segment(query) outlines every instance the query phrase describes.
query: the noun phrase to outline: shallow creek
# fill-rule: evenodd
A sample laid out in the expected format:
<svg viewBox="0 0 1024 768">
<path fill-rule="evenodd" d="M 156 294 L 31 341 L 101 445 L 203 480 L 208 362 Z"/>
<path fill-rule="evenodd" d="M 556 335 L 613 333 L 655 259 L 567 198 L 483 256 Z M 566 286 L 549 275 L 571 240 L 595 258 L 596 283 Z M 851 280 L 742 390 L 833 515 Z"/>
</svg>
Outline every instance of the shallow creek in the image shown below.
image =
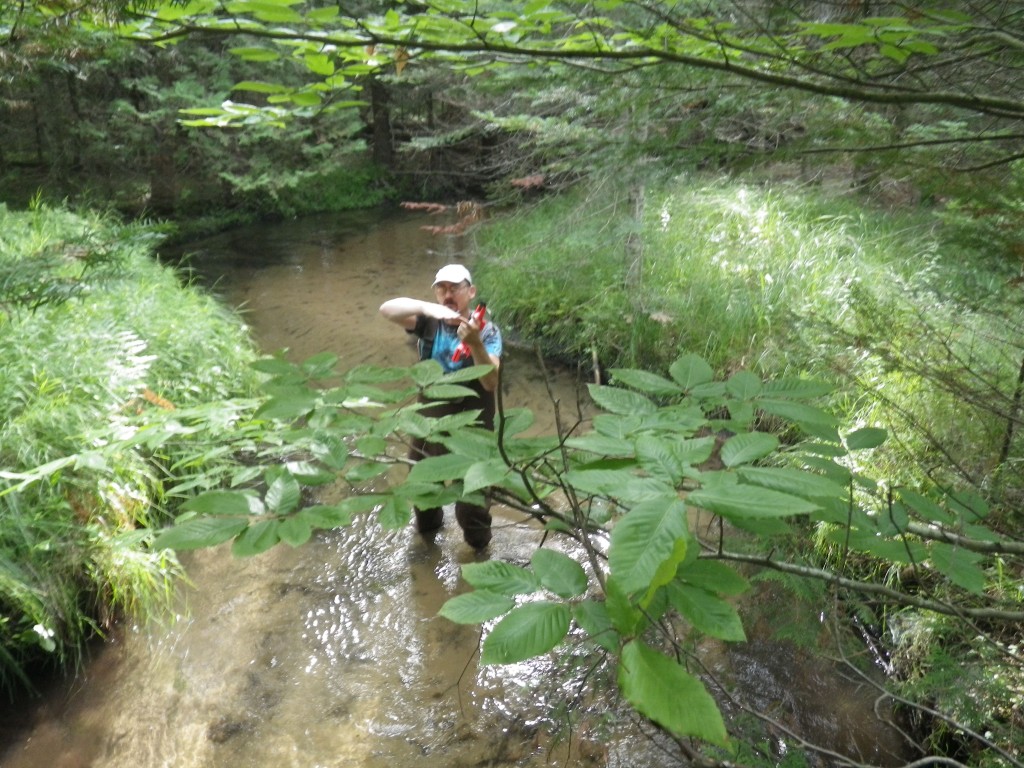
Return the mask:
<svg viewBox="0 0 1024 768">
<path fill-rule="evenodd" d="M 322 535 L 296 551 L 284 545 L 258 557 L 239 561 L 222 549 L 186 555 L 189 584 L 181 586 L 176 619 L 149 626 L 122 625 L 93 654 L 76 680 L 57 687 L 19 713 L 21 727 L 4 732 L 0 761 L 2 768 L 294 768 L 584 765 L 653 768 L 674 764 L 631 723 L 601 733 L 591 724 L 567 742 L 552 742 L 544 728 L 554 674 L 549 662 L 485 668 L 477 664 L 478 628 L 457 626 L 435 615 L 445 600 L 463 589 L 458 569 L 478 556 L 465 546 L 449 511 L 445 529 L 431 545 L 410 530 L 384 531 L 368 519 Z M 296 361 L 325 350 L 338 354 L 343 368 L 368 363 L 405 366 L 415 357 L 401 330 L 377 316 L 380 302 L 397 295 L 427 297 L 433 273 L 443 263 L 471 258 L 460 240 L 429 235 L 420 227 L 439 222 L 419 216 L 359 213 L 249 228 L 193 244 L 194 264 L 224 301 L 243 310 L 257 340 L 268 353 L 284 347 Z M 831 666 L 781 650 L 786 647 L 765 640 L 708 653 L 707 664 L 746 690 L 749 704 L 786 713 L 789 725 L 808 727 L 833 749 L 884 765 L 893 742 L 872 715 L 873 690 L 837 677 Z M 554 430 L 552 392 L 570 421 L 575 415 L 578 383 L 572 371 L 543 372 L 530 352 L 508 349 L 503 387 L 507 407 L 529 405 L 538 415 L 538 430 Z M 496 510 L 495 538 L 486 556 L 524 564 L 540 540 L 539 532 L 510 511 Z"/>
</svg>

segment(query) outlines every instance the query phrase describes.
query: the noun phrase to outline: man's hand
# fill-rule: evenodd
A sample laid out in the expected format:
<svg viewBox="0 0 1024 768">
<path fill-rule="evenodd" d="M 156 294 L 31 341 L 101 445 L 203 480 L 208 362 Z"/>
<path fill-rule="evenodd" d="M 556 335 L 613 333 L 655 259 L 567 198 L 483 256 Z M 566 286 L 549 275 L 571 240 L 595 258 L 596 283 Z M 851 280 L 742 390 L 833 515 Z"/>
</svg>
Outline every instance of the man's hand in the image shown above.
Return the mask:
<svg viewBox="0 0 1024 768">
<path fill-rule="evenodd" d="M 460 322 L 458 327 L 457 334 L 460 340 L 465 342 L 471 349 L 483 344 L 480 334 L 484 322 L 478 323 L 471 318 L 469 319 L 459 317 Z"/>
</svg>

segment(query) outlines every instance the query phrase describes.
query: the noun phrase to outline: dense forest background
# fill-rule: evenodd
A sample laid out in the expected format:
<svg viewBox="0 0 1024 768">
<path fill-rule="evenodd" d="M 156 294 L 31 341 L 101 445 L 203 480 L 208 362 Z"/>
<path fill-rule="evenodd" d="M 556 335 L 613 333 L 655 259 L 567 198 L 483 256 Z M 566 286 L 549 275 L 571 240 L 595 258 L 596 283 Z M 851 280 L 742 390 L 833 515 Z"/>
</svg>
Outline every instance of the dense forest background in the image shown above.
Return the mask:
<svg viewBox="0 0 1024 768">
<path fill-rule="evenodd" d="M 7 327 L 66 305 L 96 280 L 110 280 L 152 233 L 180 239 L 235 223 L 382 204 L 427 203 L 459 212 L 440 236 L 471 233 L 481 246 L 480 274 L 497 287 L 504 269 L 530 270 L 537 282 L 494 289 L 504 327 L 555 356 L 584 363 L 599 380 L 629 367 L 619 378 L 657 401 L 684 392 L 678 353 L 700 352 L 723 379 L 746 367 L 766 377 L 814 374 L 840 386 L 829 406 L 863 429 L 840 450 L 873 449 L 882 428 L 894 438 L 872 457 L 875 481 L 843 475 L 874 511 L 857 520 L 814 520 L 814 566 L 885 597 L 849 601 L 852 613 L 884 638 L 896 607 L 929 616 L 903 649 L 903 688 L 916 740 L 947 762 L 1021 765 L 1021 656 L 1021 414 L 1024 386 L 1021 286 L 1024 282 L 1024 105 L 1018 89 L 1024 56 L 1024 10 L 1005 3 L 736 2 L 454 3 L 335 4 L 265 0 L 160 4 L 98 1 L 6 4 L 0 10 L 0 201 L 30 217 L 25 237 L 8 234 L 0 270 L 0 315 Z M 18 687 L 24 669 L 62 641 L 23 595 L 18 538 L 8 533 L 0 573 L 10 576 L 3 602 L 1 681 Z M 0 493 L 10 521 L 44 504 L 21 493 L 63 459 L 53 451 L 13 450 L 13 426 L 0 450 L 8 484 Z M 7 425 L 17 425 L 29 396 L 51 394 L 31 365 L 8 366 Z M 772 415 L 823 430 L 817 413 L 749 398 Z M 104 495 L 59 490 L 55 507 L 81 519 L 84 497 L 105 505 Z M 227 353 L 240 392 L 252 393 L 244 343 Z M 131 590 L 174 567 L 150 558 L 147 574 L 110 603 L 132 610 Z M 198 406 L 233 393 L 221 379 L 193 387 Z M 971 658 L 971 686 L 958 698 L 952 692 L 962 658 Z M 234 439 L 216 431 L 212 407 L 197 417 L 213 442 Z M 39 223 L 54 208 L 85 212 L 81 220 Z M 641 712 L 664 725 L 664 713 L 640 692 Z M 64 640 L 73 646 L 95 626 L 85 619 Z M 223 318 L 211 309 L 209 333 L 221 333 Z M 173 519 L 176 500 L 164 499 L 161 519 Z M 87 613 L 105 589 L 91 585 Z M 749 562 L 773 568 L 770 554 Z"/>
<path fill-rule="evenodd" d="M 543 4 L 514 23 L 512 11 L 494 12 L 488 24 L 520 34 L 470 45 L 455 66 L 432 48 L 466 49 L 472 21 L 435 32 L 419 52 L 379 41 L 408 32 L 352 22 L 315 5 L 284 51 L 274 47 L 276 15 L 301 18 L 290 2 L 252 8 L 244 36 L 215 27 L 202 3 L 171 13 L 121 16 L 122 28 L 112 26 L 118 8 L 29 4 L 5 15 L 1 169 L 5 199 L 22 205 L 39 188 L 55 199 L 98 200 L 132 214 L 183 216 L 216 206 L 279 216 L 370 199 L 341 197 L 346 184 L 384 196 L 510 200 L 516 191 L 551 189 L 606 172 L 626 183 L 693 170 L 747 171 L 765 163 L 792 177 L 860 191 L 884 205 L 974 199 L 1006 193 L 1012 172 L 1020 144 L 1013 79 L 1015 49 L 1003 37 L 1013 21 L 986 7 L 965 11 L 942 9 L 905 18 L 898 11 L 856 3 L 720 5 L 721 22 L 690 28 L 689 3 L 666 3 L 663 30 L 652 32 L 659 6 L 613 2 L 628 52 L 605 52 L 597 38 L 589 49 L 566 35 L 563 46 L 534 44 L 530 25 L 549 24 Z M 707 52 L 731 43 L 739 50 L 746 34 L 754 64 L 725 68 Z M 678 49 L 652 56 L 643 34 L 661 34 Z M 605 23 L 582 12 L 577 25 Z M 954 34 L 968 43 L 937 47 Z M 763 73 L 773 67 L 790 69 L 775 77 Z M 524 67 L 513 56 L 535 57 Z"/>
</svg>

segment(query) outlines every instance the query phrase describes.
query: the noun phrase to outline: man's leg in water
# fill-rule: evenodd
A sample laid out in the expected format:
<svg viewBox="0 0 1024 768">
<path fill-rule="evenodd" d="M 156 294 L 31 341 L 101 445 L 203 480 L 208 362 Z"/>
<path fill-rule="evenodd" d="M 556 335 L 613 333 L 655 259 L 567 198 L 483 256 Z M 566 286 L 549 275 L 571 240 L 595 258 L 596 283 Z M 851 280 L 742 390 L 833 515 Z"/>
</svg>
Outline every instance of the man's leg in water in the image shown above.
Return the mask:
<svg viewBox="0 0 1024 768">
<path fill-rule="evenodd" d="M 443 509 L 438 507 L 425 509 L 414 508 L 414 512 L 417 531 L 422 534 L 430 534 L 441 528 L 443 524 Z M 444 454 L 444 447 L 437 444 L 428 443 L 420 438 L 414 438 L 409 454 L 409 458 L 414 461 L 430 456 Z"/>
<path fill-rule="evenodd" d="M 492 537 L 491 527 L 492 517 L 488 508 L 463 502 L 456 502 L 456 517 L 462 529 L 466 543 L 476 549 L 481 549 L 487 546 Z"/>
</svg>

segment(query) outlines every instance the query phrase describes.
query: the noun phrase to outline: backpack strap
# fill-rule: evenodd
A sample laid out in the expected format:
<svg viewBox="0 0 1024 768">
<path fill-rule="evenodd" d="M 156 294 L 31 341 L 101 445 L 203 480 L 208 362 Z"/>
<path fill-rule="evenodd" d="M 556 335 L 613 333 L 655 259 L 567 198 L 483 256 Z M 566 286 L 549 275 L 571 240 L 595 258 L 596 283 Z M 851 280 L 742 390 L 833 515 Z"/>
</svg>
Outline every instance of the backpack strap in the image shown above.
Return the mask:
<svg viewBox="0 0 1024 768">
<path fill-rule="evenodd" d="M 421 316 L 414 331 L 418 337 L 418 350 L 420 360 L 426 360 L 431 358 L 434 344 L 439 324 L 439 319 Z"/>
</svg>

